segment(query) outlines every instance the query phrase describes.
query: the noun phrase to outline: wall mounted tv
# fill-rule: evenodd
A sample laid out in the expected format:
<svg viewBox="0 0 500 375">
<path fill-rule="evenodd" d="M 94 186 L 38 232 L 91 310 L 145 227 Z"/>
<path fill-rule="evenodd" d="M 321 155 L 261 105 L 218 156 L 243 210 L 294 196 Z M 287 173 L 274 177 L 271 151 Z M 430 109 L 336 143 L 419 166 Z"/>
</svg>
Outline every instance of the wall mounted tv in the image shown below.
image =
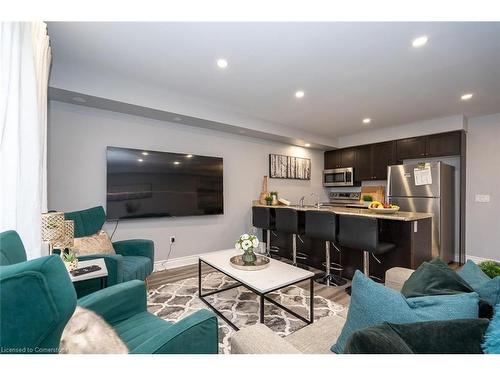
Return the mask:
<svg viewBox="0 0 500 375">
<path fill-rule="evenodd" d="M 223 214 L 223 158 L 216 157 L 111 147 L 107 147 L 107 219 L 121 219 L 155 217 L 170 217 L 204 215 L 218 215 Z"/>
</svg>

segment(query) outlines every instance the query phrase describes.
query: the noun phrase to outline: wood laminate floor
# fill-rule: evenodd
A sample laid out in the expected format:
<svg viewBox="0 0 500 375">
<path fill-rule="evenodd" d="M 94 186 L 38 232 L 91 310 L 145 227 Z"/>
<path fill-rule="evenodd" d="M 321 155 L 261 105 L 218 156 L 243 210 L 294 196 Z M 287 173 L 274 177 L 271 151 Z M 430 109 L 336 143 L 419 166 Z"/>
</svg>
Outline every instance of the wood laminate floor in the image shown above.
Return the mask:
<svg viewBox="0 0 500 375">
<path fill-rule="evenodd" d="M 180 267 L 173 269 L 159 271 L 152 274 L 148 279 L 148 285 L 150 289 L 156 288 L 163 284 L 170 283 L 187 278 L 198 277 L 198 264 Z M 328 286 L 317 283 L 315 283 L 315 294 L 331 300 L 344 306 L 348 306 L 350 301 L 350 296 L 345 292 L 345 288 L 351 284 L 349 283 L 342 287 L 338 287 Z M 307 280 L 305 283 L 297 284 L 307 290 L 309 287 Z M 202 268 L 202 272 L 210 272 L 211 268 L 204 265 Z"/>
</svg>

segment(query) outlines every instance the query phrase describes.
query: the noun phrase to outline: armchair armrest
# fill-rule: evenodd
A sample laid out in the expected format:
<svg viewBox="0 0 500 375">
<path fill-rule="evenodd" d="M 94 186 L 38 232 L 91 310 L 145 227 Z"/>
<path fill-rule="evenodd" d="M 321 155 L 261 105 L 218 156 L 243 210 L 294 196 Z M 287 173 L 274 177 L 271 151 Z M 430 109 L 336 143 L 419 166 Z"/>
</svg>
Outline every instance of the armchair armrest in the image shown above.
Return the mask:
<svg viewBox="0 0 500 375">
<path fill-rule="evenodd" d="M 118 284 L 98 291 L 83 297 L 78 300 L 78 305 L 91 310 L 101 316 L 110 324 L 124 320 L 139 313 L 146 311 L 147 307 L 146 296 L 146 290 L 144 282 L 139 280 L 133 280 L 128 282 Z"/>
<path fill-rule="evenodd" d="M 93 260 L 94 259 L 103 258 L 105 262 L 108 273 L 107 281 L 108 287 L 122 282 L 123 280 L 122 259 L 122 255 L 104 254 L 91 254 L 93 255 L 78 256 L 79 261 Z"/>
<path fill-rule="evenodd" d="M 113 246 L 116 253 L 125 256 L 142 256 L 147 257 L 151 259 L 151 263 L 154 264 L 154 242 L 150 240 L 140 239 L 132 239 L 128 240 L 125 240 L 113 242 Z"/>
<path fill-rule="evenodd" d="M 297 348 L 275 333 L 268 327 L 262 324 L 255 324 L 255 325 L 241 329 L 232 336 L 231 341 L 231 354 L 299 354 L 301 353 Z"/>
<path fill-rule="evenodd" d="M 137 347 L 132 353 L 143 354 L 149 353 L 160 354 L 218 354 L 218 329 L 217 316 L 212 312 L 204 309 L 198 311 L 183 319 L 175 324 L 168 326 L 161 330 L 155 335 Z"/>
<path fill-rule="evenodd" d="M 401 291 L 403 285 L 408 279 L 412 274 L 414 270 L 406 268 L 398 267 L 394 267 L 387 270 L 385 276 L 385 286 L 386 286 L 397 291 Z"/>
</svg>

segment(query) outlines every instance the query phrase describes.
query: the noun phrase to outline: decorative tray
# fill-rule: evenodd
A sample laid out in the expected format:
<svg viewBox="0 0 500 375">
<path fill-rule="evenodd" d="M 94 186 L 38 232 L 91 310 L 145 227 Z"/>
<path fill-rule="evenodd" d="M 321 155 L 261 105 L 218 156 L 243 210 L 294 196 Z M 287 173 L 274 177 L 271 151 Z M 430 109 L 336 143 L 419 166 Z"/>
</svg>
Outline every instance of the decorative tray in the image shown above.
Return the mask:
<svg viewBox="0 0 500 375">
<path fill-rule="evenodd" d="M 253 271 L 260 270 L 265 268 L 269 265 L 270 261 L 267 257 L 260 255 L 256 254 L 257 258 L 255 262 L 249 263 L 245 263 L 242 259 L 242 255 L 234 256 L 230 258 L 230 262 L 233 267 L 237 269 L 248 271 Z"/>
</svg>

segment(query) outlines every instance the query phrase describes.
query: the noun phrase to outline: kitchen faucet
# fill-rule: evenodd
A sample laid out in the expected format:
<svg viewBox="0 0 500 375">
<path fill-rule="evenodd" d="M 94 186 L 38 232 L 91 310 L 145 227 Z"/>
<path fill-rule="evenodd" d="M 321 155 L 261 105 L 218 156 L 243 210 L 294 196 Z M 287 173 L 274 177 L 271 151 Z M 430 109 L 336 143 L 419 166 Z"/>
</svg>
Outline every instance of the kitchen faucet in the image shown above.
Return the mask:
<svg viewBox="0 0 500 375">
<path fill-rule="evenodd" d="M 318 209 L 319 209 L 321 205 L 320 203 L 320 199 L 319 195 L 313 192 L 312 194 L 311 192 L 311 196 L 315 196 L 317 200 L 316 207 Z"/>
<path fill-rule="evenodd" d="M 305 196 L 302 196 L 299 201 L 299 203 L 300 207 L 304 207 L 304 202 Z"/>
</svg>

